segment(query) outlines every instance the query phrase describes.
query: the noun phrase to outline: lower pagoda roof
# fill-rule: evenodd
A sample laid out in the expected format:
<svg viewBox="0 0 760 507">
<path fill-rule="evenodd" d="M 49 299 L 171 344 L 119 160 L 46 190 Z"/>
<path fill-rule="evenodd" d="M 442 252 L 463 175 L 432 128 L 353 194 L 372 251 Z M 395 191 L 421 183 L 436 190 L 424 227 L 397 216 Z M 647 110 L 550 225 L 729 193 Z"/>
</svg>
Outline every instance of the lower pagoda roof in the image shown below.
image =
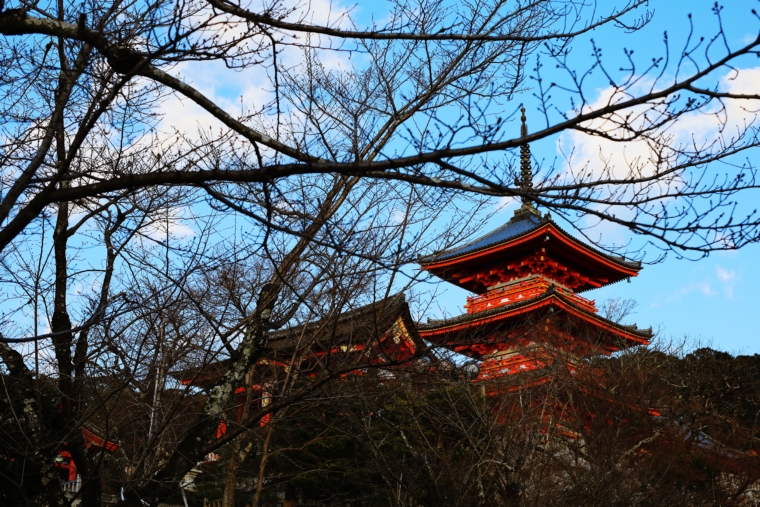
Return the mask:
<svg viewBox="0 0 760 507">
<path fill-rule="evenodd" d="M 548 311 L 550 315 L 566 315 L 605 331 L 610 338 L 616 338 L 617 344 L 623 347 L 638 345 L 648 345 L 653 334 L 651 328 L 641 330 L 635 325 L 623 325 L 605 318 L 578 305 L 569 297 L 563 294 L 554 286 L 550 286 L 545 292 L 534 297 L 475 313 L 469 313 L 446 319 L 430 320 L 426 323 L 417 323 L 417 329 L 420 337 L 435 343 L 445 336 L 467 332 L 486 333 L 491 326 L 506 323 L 516 317 L 523 321 L 527 318 L 528 313 Z M 481 342 L 491 345 L 510 342 L 510 338 L 499 332 L 503 338 L 494 339 L 479 335 L 462 339 L 461 344 L 469 342 L 473 344 Z"/>
</svg>

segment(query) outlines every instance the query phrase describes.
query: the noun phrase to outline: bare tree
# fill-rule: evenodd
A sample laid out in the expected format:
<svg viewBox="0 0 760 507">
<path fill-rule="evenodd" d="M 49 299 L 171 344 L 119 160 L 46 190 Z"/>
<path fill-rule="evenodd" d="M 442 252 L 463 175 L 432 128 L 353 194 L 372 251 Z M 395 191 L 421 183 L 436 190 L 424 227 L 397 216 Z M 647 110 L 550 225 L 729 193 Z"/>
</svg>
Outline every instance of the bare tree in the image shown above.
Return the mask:
<svg viewBox="0 0 760 507">
<path fill-rule="evenodd" d="M 5 155 L 10 171 L 0 215 L 6 221 L 0 239 L 4 247 L 35 221 L 47 205 L 127 190 L 167 184 L 204 188 L 221 198 L 220 182 L 234 183 L 234 201 L 240 204 L 242 183 L 265 183 L 301 175 L 333 173 L 369 179 L 383 179 L 494 196 L 525 196 L 573 221 L 576 214 L 590 214 L 653 238 L 662 248 L 705 253 L 716 249 L 737 248 L 757 238 L 755 214 L 740 219 L 733 214 L 735 195 L 755 187 L 752 166 L 740 165 L 723 176 L 713 175 L 710 163 L 753 149 L 757 140 L 751 118 L 735 132 L 723 113 L 730 102 L 751 111 L 758 95 L 728 91 L 721 77 L 758 50 L 756 40 L 734 49 L 726 42 L 720 22 L 707 47 L 689 38 L 682 50 L 673 50 L 666 38 L 663 55 L 641 68 L 630 51 L 628 68 L 612 72 L 597 50 L 595 63 L 583 73 L 569 67 L 568 50 L 576 38 L 599 26 L 614 25 L 624 31 L 644 29 L 651 15 L 644 2 L 630 2 L 601 15 L 591 8 L 544 1 L 530 3 L 472 2 L 455 9 L 432 2 L 393 4 L 385 25 L 347 31 L 341 27 L 352 23 L 347 14 L 324 25 L 310 24 L 305 10 L 275 2 L 259 9 L 217 0 L 180 3 L 152 2 L 143 8 L 121 3 L 90 3 L 77 7 L 28 5 L 6 6 L 0 19 L 0 32 L 6 35 L 7 65 L 17 69 L 5 79 L 7 114 L 15 117 Z M 226 131 L 214 140 L 213 151 L 185 138 L 149 170 L 125 162 L 95 172 L 68 168 L 89 144 L 97 145 L 104 121 L 119 110 L 133 130 L 150 121 L 151 108 L 138 107 L 167 92 L 188 98 L 225 126 Z M 638 141 L 646 153 L 623 166 L 589 167 L 583 160 L 545 169 L 532 189 L 513 186 L 515 167 L 494 154 L 568 130 L 619 142 Z M 269 70 L 274 88 L 272 103 L 252 104 L 236 117 L 172 72 L 174 64 L 221 60 L 231 68 Z M 494 104 L 519 101 L 528 77 L 534 78 L 543 127 L 520 139 L 510 121 L 518 108 Z M 731 131 L 719 129 L 701 145 L 672 136 L 668 130 L 694 112 L 711 113 Z M 568 73 L 566 82 L 544 83 L 539 64 L 531 74 L 528 61 L 543 43 L 542 54 Z M 77 117 L 76 128 L 62 131 L 68 139 L 64 163 L 47 164 L 59 125 Z M 593 100 L 586 79 L 592 72 L 606 76 L 611 92 L 600 102 Z M 321 63 L 329 52 L 358 56 L 347 70 L 331 70 Z M 55 71 L 43 65 L 50 57 L 47 40 L 57 43 L 59 60 Z M 100 89 L 94 96 L 78 98 L 87 79 L 97 79 Z M 277 57 L 299 51 L 304 55 L 299 65 L 286 65 Z M 44 71 L 56 88 L 26 87 L 21 82 L 41 81 Z M 147 145 L 124 139 L 135 150 Z"/>
<path fill-rule="evenodd" d="M 733 217 L 733 198 L 755 187 L 753 167 L 739 165 L 723 177 L 711 177 L 711 164 L 756 147 L 756 128 L 751 121 L 730 136 L 724 129 L 698 147 L 669 136 L 669 128 L 696 112 L 707 112 L 728 123 L 714 107 L 737 102 L 752 110 L 759 96 L 729 91 L 721 78 L 745 57 L 757 54 L 758 40 L 734 49 L 724 42 L 721 25 L 703 57 L 691 42 L 675 58 L 642 68 L 609 71 L 599 53 L 589 72 L 605 74 L 611 84 L 609 96 L 599 103 L 566 58 L 575 41 L 597 27 L 644 30 L 650 17 L 645 0 L 626 3 L 601 14 L 582 2 L 393 2 L 383 25 L 362 27 L 346 13 L 317 25 L 306 8 L 277 1 L 259 7 L 220 0 L 148 3 L 51 1 L 0 4 L 3 65 L 0 96 L 3 125 L 0 237 L 4 275 L 2 362 L 6 393 L 2 434 L 8 454 L 0 478 L 23 504 L 42 505 L 68 501 L 57 480 L 56 458 L 65 448 L 82 476 L 82 505 L 97 505 L 105 492 L 136 506 L 176 494 L 188 470 L 229 443 L 245 450 L 262 418 L 324 396 L 332 381 L 359 368 L 390 370 L 406 366 L 392 356 L 323 355 L 336 347 L 380 344 L 380 326 L 368 326 L 352 344 L 332 343 L 344 313 L 392 300 L 391 294 L 413 286 L 419 275 L 406 267 L 411 260 L 470 235 L 487 215 L 491 196 L 524 197 L 574 222 L 589 214 L 647 236 L 661 248 L 702 253 L 757 241 L 757 216 Z M 592 169 L 569 156 L 562 166 L 540 168 L 532 186 L 512 183 L 519 171 L 511 152 L 520 145 L 568 131 L 647 146 L 648 159 Z M 267 73 L 271 90 L 261 102 L 245 103 L 237 114 L 181 77 L 182 69 L 215 63 L 231 71 Z M 195 104 L 222 127 L 217 131 L 172 131 L 161 124 L 161 104 L 175 96 Z M 531 86 L 544 127 L 518 137 L 513 121 Z M 239 398 L 235 391 L 266 371 L 274 381 L 270 404 Z M 552 59 L 568 73 L 567 82 L 545 85 L 537 59 Z M 100 491 L 111 459 L 124 461 L 111 492 Z M 299 343 L 280 334 L 313 327 Z M 185 385 L 173 373 L 196 371 Z M 227 421 L 227 431 L 215 439 L 221 420 Z M 341 58 L 340 68 L 330 67 L 329 58 Z M 425 351 L 419 343 L 409 361 Z M 243 404 L 243 418 L 231 417 Z M 383 312 L 366 321 L 377 324 Z"/>
</svg>

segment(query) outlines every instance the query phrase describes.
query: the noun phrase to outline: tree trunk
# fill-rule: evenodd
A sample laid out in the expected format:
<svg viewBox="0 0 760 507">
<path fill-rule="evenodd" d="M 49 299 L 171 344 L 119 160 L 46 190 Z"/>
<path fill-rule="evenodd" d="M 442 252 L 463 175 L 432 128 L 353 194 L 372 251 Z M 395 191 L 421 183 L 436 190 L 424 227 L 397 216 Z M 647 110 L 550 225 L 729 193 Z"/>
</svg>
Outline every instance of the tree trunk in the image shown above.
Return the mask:
<svg viewBox="0 0 760 507">
<path fill-rule="evenodd" d="M 223 507 L 235 507 L 235 490 L 237 483 L 237 470 L 253 448 L 253 443 L 246 432 L 230 444 L 231 451 L 231 455 L 225 479 L 225 486 L 223 500 Z M 242 423 L 247 420 L 249 410 L 251 401 L 251 386 L 253 382 L 255 366 L 255 364 L 250 367 L 249 371 L 244 380 L 244 386 L 246 390 L 242 414 L 240 414 L 238 422 Z"/>
<path fill-rule="evenodd" d="M 241 462 L 240 457 L 240 442 L 237 440 L 230 445 L 232 451 L 226 474 L 223 501 L 223 507 L 235 507 L 235 496 L 237 481 L 237 471 Z"/>
<path fill-rule="evenodd" d="M 259 468 L 259 472 L 254 496 L 251 507 L 258 507 L 261 497 L 265 474 L 266 463 L 269 454 L 268 450 L 274 427 L 273 422 L 270 422 L 268 426 L 266 437 L 263 445 L 261 458 Z"/>
</svg>

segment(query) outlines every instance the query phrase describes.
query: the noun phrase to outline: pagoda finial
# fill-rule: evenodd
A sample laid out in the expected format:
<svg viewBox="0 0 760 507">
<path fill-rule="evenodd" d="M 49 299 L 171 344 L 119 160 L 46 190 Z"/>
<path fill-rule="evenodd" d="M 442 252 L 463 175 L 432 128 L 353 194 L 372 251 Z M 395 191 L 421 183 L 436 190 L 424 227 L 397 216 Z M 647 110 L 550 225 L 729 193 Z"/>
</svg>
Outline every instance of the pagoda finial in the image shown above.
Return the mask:
<svg viewBox="0 0 760 507">
<path fill-rule="evenodd" d="M 516 184 L 522 191 L 527 193 L 533 188 L 531 160 L 530 148 L 528 142 L 523 142 L 520 146 L 520 179 L 516 180 Z M 533 206 L 530 198 L 523 194 L 522 201 L 522 205 L 515 213 L 516 218 L 528 213 L 534 214 L 540 217 L 540 212 Z M 521 106 L 521 138 L 527 137 L 528 132 L 525 112 L 525 108 Z"/>
<path fill-rule="evenodd" d="M 525 191 L 532 189 L 532 172 L 530 156 L 530 148 L 527 142 L 520 145 L 520 163 L 521 173 L 520 188 Z M 523 106 L 521 109 L 522 116 L 521 117 L 521 138 L 527 137 L 527 125 L 526 120 L 525 109 Z M 530 204 L 530 199 L 526 197 L 523 197 L 523 202 Z"/>
</svg>

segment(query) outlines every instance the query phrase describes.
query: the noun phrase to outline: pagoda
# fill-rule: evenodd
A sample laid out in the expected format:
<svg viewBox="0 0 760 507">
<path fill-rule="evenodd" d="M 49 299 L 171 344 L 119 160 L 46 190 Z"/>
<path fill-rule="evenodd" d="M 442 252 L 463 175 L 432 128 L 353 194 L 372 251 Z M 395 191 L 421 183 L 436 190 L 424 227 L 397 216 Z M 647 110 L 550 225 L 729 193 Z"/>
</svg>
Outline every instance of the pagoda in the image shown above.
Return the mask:
<svg viewBox="0 0 760 507">
<path fill-rule="evenodd" d="M 522 205 L 506 224 L 472 242 L 425 257 L 419 261 L 423 269 L 440 278 L 476 294 L 467 298 L 466 313 L 457 317 L 417 324 L 420 338 L 480 361 L 480 381 L 494 380 L 520 373 L 534 371 L 534 377 L 540 380 L 542 369 L 561 358 L 572 369 L 579 360 L 598 354 L 610 354 L 623 348 L 648 344 L 652 334 L 651 329 L 640 329 L 608 320 L 599 314 L 594 301 L 581 296 L 583 292 L 635 277 L 641 269 L 641 263 L 602 252 L 568 234 L 552 220 L 549 214 L 542 215 L 534 206 L 529 197 L 532 187 L 532 173 L 529 146 L 525 143 L 520 146 L 520 179 L 516 181 L 523 194 Z M 521 136 L 527 136 L 526 111 L 522 109 Z"/>
</svg>

